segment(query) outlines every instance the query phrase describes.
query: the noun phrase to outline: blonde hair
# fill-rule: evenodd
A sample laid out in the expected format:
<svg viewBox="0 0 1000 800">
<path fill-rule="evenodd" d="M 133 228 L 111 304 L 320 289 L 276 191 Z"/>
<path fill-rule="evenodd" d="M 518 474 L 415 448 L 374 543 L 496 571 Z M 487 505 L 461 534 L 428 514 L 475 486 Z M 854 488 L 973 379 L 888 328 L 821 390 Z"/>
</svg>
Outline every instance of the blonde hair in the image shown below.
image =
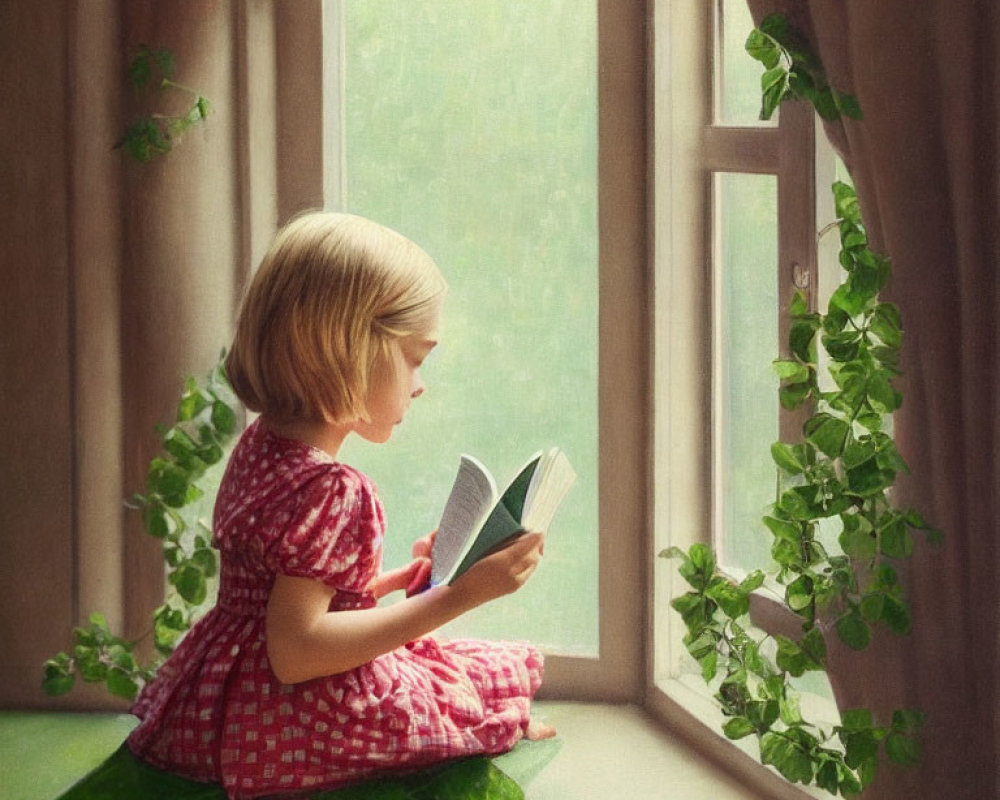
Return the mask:
<svg viewBox="0 0 1000 800">
<path fill-rule="evenodd" d="M 431 256 L 407 238 L 370 220 L 348 214 L 311 213 L 298 217 L 280 230 L 249 286 L 241 304 L 234 341 L 225 363 L 227 376 L 240 400 L 250 409 L 281 423 L 305 419 L 338 423 L 367 418 L 366 406 L 374 370 L 388 359 L 392 343 L 402 337 L 426 332 L 447 287 Z"/>
</svg>

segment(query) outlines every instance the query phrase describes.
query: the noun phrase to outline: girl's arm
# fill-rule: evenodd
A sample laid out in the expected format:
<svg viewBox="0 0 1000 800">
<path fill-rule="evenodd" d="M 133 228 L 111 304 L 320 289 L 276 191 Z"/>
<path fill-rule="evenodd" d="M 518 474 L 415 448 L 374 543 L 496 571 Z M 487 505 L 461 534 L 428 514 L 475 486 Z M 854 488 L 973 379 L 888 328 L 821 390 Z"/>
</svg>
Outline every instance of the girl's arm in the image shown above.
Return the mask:
<svg viewBox="0 0 1000 800">
<path fill-rule="evenodd" d="M 531 533 L 518 538 L 509 546 L 482 560 L 450 586 L 438 586 L 391 606 L 363 610 L 327 611 L 335 590 L 316 580 L 278 575 L 272 588 L 267 608 L 266 639 L 269 659 L 275 675 L 284 683 L 296 683 L 353 669 L 430 632 L 475 607 L 520 588 L 535 569 L 541 556 L 544 537 L 539 533 Z"/>
</svg>

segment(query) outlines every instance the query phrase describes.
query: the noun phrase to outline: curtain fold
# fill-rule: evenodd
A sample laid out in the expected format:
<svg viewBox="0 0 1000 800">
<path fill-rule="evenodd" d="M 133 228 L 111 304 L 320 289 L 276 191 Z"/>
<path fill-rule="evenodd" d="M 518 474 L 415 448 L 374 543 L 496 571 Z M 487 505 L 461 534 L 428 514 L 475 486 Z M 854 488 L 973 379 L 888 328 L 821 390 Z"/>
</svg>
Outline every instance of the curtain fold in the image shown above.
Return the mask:
<svg viewBox="0 0 1000 800">
<path fill-rule="evenodd" d="M 979 800 L 1000 796 L 1000 679 L 996 668 L 1000 631 L 998 513 L 1000 489 L 997 376 L 998 146 L 1000 12 L 993 2 L 862 0 L 804 3 L 793 0 L 748 0 L 756 21 L 771 11 L 782 11 L 811 40 L 821 56 L 832 85 L 858 97 L 865 119 L 830 123 L 826 129 L 853 177 L 872 246 L 891 257 L 894 275 L 883 296 L 901 306 L 905 331 L 900 387 L 905 403 L 894 419 L 896 440 L 913 473 L 899 479 L 896 502 L 920 509 L 946 536 L 940 549 L 918 544 L 916 556 L 902 568 L 913 606 L 913 633 L 906 638 L 879 631 L 876 648 L 858 655 L 835 648 L 831 656 L 832 679 L 842 707 L 866 705 L 887 714 L 895 707 L 916 707 L 928 713 L 922 764 L 910 770 L 884 766 L 866 798 L 943 797 Z"/>
</svg>

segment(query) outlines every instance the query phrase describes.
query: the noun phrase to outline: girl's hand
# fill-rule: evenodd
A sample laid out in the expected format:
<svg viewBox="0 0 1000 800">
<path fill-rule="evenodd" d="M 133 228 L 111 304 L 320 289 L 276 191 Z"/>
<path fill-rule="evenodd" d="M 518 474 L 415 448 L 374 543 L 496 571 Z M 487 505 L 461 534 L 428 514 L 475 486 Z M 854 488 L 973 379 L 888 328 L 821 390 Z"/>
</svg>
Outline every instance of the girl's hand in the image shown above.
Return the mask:
<svg viewBox="0 0 1000 800">
<path fill-rule="evenodd" d="M 517 537 L 513 542 L 479 561 L 452 584 L 452 589 L 466 596 L 473 607 L 516 591 L 525 583 L 537 567 L 544 549 L 544 534 L 537 532 L 528 532 Z"/>
<path fill-rule="evenodd" d="M 429 584 L 431 569 L 431 552 L 435 536 L 436 530 L 417 540 L 412 547 L 412 555 L 414 559 L 409 565 L 383 573 L 375 578 L 371 587 L 376 599 L 380 598 L 394 591 L 405 590 L 408 597 L 418 593 Z"/>
<path fill-rule="evenodd" d="M 414 543 L 411 553 L 414 559 L 423 558 L 430 558 L 437 531 L 435 530 L 426 536 L 419 539 Z"/>
<path fill-rule="evenodd" d="M 429 582 L 431 570 L 431 562 L 429 557 L 418 557 L 408 565 L 379 574 L 373 581 L 371 588 L 377 600 L 391 592 L 405 589 L 408 596 L 418 592 Z"/>
</svg>

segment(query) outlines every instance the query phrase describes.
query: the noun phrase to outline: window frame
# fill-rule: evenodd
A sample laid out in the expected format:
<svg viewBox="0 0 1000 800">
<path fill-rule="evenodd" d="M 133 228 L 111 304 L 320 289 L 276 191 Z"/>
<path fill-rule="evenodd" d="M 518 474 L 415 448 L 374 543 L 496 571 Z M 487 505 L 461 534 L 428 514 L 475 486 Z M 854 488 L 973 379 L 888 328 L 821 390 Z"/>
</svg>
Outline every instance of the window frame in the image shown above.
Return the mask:
<svg viewBox="0 0 1000 800">
<path fill-rule="evenodd" d="M 717 11 L 722 3 L 699 0 L 651 0 L 651 56 L 652 200 L 653 204 L 652 253 L 654 281 L 653 366 L 654 389 L 651 518 L 654 553 L 672 545 L 687 549 L 694 542 L 716 543 L 712 344 L 715 337 L 713 307 L 713 178 L 716 173 L 771 174 L 777 177 L 778 255 L 778 338 L 774 355 L 785 352 L 790 319 L 784 312 L 795 293 L 803 285 L 811 304 L 818 284 L 816 231 L 818 214 L 828 215 L 828 206 L 817 207 L 817 143 L 822 141 L 811 106 L 800 102 L 782 104 L 778 125 L 749 127 L 715 123 Z M 651 647 L 646 696 L 650 711 L 751 787 L 776 798 L 804 798 L 810 792 L 790 785 L 759 764 L 752 741 L 731 742 L 721 735 L 722 714 L 700 676 L 686 676 L 682 670 L 684 625 L 668 603 L 688 588 L 676 572 L 676 562 L 653 557 L 649 570 Z M 801 626 L 767 586 L 753 595 L 751 614 L 755 624 L 771 633 L 794 634 Z M 793 438 L 800 432 L 806 411 L 780 411 L 774 392 L 780 438 Z"/>
</svg>

